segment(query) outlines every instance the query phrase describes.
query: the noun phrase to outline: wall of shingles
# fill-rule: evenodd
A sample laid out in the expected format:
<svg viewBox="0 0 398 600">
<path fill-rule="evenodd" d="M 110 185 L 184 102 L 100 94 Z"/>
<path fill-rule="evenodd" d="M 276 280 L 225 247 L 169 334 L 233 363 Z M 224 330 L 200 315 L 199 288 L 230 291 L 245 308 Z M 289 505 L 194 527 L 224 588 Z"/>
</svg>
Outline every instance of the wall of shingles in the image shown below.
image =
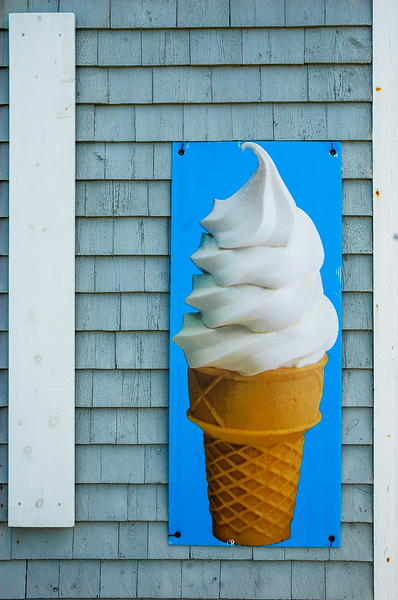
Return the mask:
<svg viewBox="0 0 398 600">
<path fill-rule="evenodd" d="M 371 51 L 371 0 L 177 0 L 30 0 L 4 0 L 0 9 L 0 96 L 0 225 L 1 345 L 0 474 L 0 598 L 214 598 L 325 599 L 372 599 L 372 338 Z M 342 547 L 329 549 L 169 547 L 167 542 L 168 340 L 169 240 L 171 140 L 343 140 L 343 316 Z M 6 392 L 8 107 L 7 32 L 8 12 L 75 11 L 77 23 L 77 50 L 76 331 L 76 433 L 77 521 L 75 529 L 9 529 L 7 525 L 7 396 Z"/>
</svg>

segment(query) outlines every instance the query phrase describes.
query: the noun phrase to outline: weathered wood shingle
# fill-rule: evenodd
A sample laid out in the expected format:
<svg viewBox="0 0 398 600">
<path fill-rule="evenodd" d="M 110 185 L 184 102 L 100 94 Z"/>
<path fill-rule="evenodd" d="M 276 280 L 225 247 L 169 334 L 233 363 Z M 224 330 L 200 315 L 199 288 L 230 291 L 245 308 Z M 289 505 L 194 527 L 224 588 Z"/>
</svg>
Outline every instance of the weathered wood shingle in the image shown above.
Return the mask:
<svg viewBox="0 0 398 600">
<path fill-rule="evenodd" d="M 181 561 L 177 560 L 170 561 L 148 560 L 138 562 L 138 596 L 142 598 L 166 598 L 175 597 L 179 598 L 181 595 Z"/>
<path fill-rule="evenodd" d="M 156 68 L 153 69 L 153 101 L 156 103 L 198 103 L 211 101 L 212 79 L 212 70 L 208 67 L 172 67 Z"/>
<path fill-rule="evenodd" d="M 58 598 L 59 582 L 59 577 L 60 567 L 59 560 L 29 560 L 27 567 L 27 597 L 36 598 L 40 597 L 53 598 Z"/>
<path fill-rule="evenodd" d="M 93 114 L 93 140 L 98 141 L 118 142 L 135 141 L 136 137 L 135 124 L 135 107 L 130 105 L 106 106 L 95 106 L 95 114 Z"/>
<path fill-rule="evenodd" d="M 8 127 L 9 119 L 9 112 L 8 107 L 7 105 L 3 105 L 1 106 L 0 107 L 0 142 L 7 142 L 9 138 L 9 125 Z"/>
<path fill-rule="evenodd" d="M 242 561 L 221 561 L 221 565 L 220 598 L 252 599 L 253 598 L 287 598 L 291 597 L 291 561 L 258 561 L 250 563 Z"/>
<path fill-rule="evenodd" d="M 98 40 L 83 38 L 84 42 L 84 50 L 87 46 L 87 54 L 90 47 L 96 48 L 96 43 L 98 43 L 97 52 L 94 58 L 96 62 L 86 63 L 89 64 L 97 64 L 100 66 L 132 66 L 141 64 L 141 46 L 142 32 L 138 29 L 120 31 L 108 30 L 101 30 L 96 33 Z M 76 39 L 79 40 L 79 33 Z"/>
<path fill-rule="evenodd" d="M 63 560 L 59 562 L 59 596 L 65 598 L 81 597 L 92 598 L 98 597 L 98 593 L 100 584 L 100 560 L 79 560 L 65 561 Z"/>
<path fill-rule="evenodd" d="M 109 101 L 108 94 L 108 73 L 106 69 L 101 69 L 90 67 L 83 68 L 77 68 L 76 73 L 76 101 L 80 103 L 106 103 Z"/>
<path fill-rule="evenodd" d="M 26 572 L 27 566 L 25 560 L 6 561 L 0 560 L 0 571 L 1 591 L 3 598 L 15 599 L 16 600 L 25 598 Z"/>
<path fill-rule="evenodd" d="M 11 556 L 11 530 L 6 523 L 2 522 L 4 523 L 0 523 L 0 534 L 2 542 L 0 546 L 0 561 L 6 561 L 10 560 Z M 6 496 L 0 488 L 0 500 L 3 505 L 3 496 Z M 1 521 L 6 521 L 7 519 L 5 515 L 3 517 L 3 512 L 1 513 Z M 0 487 L 7 487 L 5 486 L 0 486 Z"/>
<path fill-rule="evenodd" d="M 182 565 L 182 596 L 188 598 L 198 597 L 203 598 L 219 598 L 220 580 L 220 561 L 215 560 L 209 561 L 191 561 L 183 560 Z"/>
<path fill-rule="evenodd" d="M 106 332 L 81 332 L 76 334 L 76 368 L 81 368 L 110 369 L 115 368 L 115 334 Z"/>
<path fill-rule="evenodd" d="M 148 527 L 147 523 L 126 522 L 128 523 L 120 523 L 119 528 L 119 557 L 122 559 L 146 559 L 148 554 L 147 545 L 148 534 L 147 531 Z"/>
<path fill-rule="evenodd" d="M 304 29 L 300 28 L 279 28 L 277 29 L 242 29 L 242 46 L 243 64 L 304 64 Z M 247 4 L 241 4 L 242 10 L 247 13 Z"/>
<path fill-rule="evenodd" d="M 165 2 L 162 0 L 142 0 L 137 3 L 133 3 L 128 0 L 112 0 L 111 9 L 111 27 L 124 29 L 145 28 L 168 28 L 176 26 L 176 0 L 169 0 Z"/>
<path fill-rule="evenodd" d="M 345 369 L 343 372 L 342 382 L 343 390 L 343 406 L 358 406 L 371 407 L 373 404 L 373 378 L 371 369 Z"/>
<path fill-rule="evenodd" d="M 12 528 L 12 559 L 50 559 L 54 558 L 61 559 L 71 559 L 74 540 L 74 532 L 72 528 Z"/>
<path fill-rule="evenodd" d="M 189 64 L 190 60 L 190 34 L 189 30 L 151 30 L 142 30 L 142 65 L 168 65 Z M 127 56 L 126 64 L 131 64 Z"/>
<path fill-rule="evenodd" d="M 325 571 L 325 567 L 324 563 L 320 562 L 301 561 L 297 560 L 292 562 L 292 598 L 303 598 L 319 600 L 325 598 L 326 584 Z"/>
<path fill-rule="evenodd" d="M 299 3 L 295 0 L 286 0 L 286 26 L 297 26 L 302 25 L 307 26 L 324 25 L 325 21 L 325 5 L 317 0 L 308 0 L 304 3 Z"/>
<path fill-rule="evenodd" d="M 352 485 L 346 484 L 342 486 L 342 521 L 351 523 L 360 522 L 372 522 L 373 518 L 373 501 L 372 486 L 368 485 Z"/>
<path fill-rule="evenodd" d="M 370 27 L 340 27 L 337 29 L 334 27 L 322 27 L 318 28 L 307 28 L 305 31 L 305 63 L 370 63 L 372 58 L 372 40 Z"/>
<path fill-rule="evenodd" d="M 184 0 L 186 1 L 177 3 L 177 27 L 228 27 L 230 23 L 229 20 L 229 0 L 208 0 L 205 2 L 196 2 L 196 0 Z"/>
<path fill-rule="evenodd" d="M 325 25 L 370 25 L 372 21 L 372 3 L 368 0 L 354 0 L 348 3 L 341 3 L 340 0 L 326 0 L 326 12 Z"/>
<path fill-rule="evenodd" d="M 137 579 L 137 561 L 127 560 L 111 561 L 105 560 L 101 562 L 101 584 L 100 593 L 103 598 L 108 597 L 131 598 L 136 597 Z"/>
<path fill-rule="evenodd" d="M 118 555 L 118 524 L 114 522 L 93 523 L 89 522 L 79 522 L 75 524 L 73 532 L 73 559 L 116 559 Z"/>
<path fill-rule="evenodd" d="M 76 23 L 77 27 L 100 28 L 106 28 L 110 26 L 110 21 L 109 17 L 110 11 L 110 0 L 100 0 L 94 3 L 89 3 L 84 0 L 59 0 L 58 4 L 55 8 L 55 11 L 64 12 L 74 12 L 76 17 Z M 31 12 L 35 12 L 38 10 L 48 10 L 48 2 L 39 1 L 42 6 L 40 8 L 33 6 L 40 3 L 37 0 L 30 4 L 30 8 Z"/>
<path fill-rule="evenodd" d="M 190 31 L 190 64 L 195 65 L 242 64 L 242 33 L 241 29 L 196 29 Z"/>
<path fill-rule="evenodd" d="M 0 406 L 7 406 L 8 404 L 8 374 L 7 370 L 0 370 Z"/>
<path fill-rule="evenodd" d="M 373 482 L 372 461 L 372 446 L 342 446 L 342 483 L 361 484 L 369 484 Z"/>
<path fill-rule="evenodd" d="M 256 27 L 256 26 L 267 27 L 280 27 L 285 25 L 284 7 L 282 3 L 276 3 L 272 0 L 249 0 L 244 4 L 238 0 L 231 0 L 230 6 L 231 16 L 231 26 Z"/>
<path fill-rule="evenodd" d="M 9 185 L 7 181 L 5 181 L 0 183 L 0 216 L 3 217 L 7 217 L 8 215 L 8 211 L 9 189 Z"/>
<path fill-rule="evenodd" d="M 372 600 L 373 596 L 373 590 L 372 567 L 370 563 L 350 562 L 331 562 L 325 564 L 326 572 L 326 600 L 354 600 L 357 598 L 364 600 Z"/>
</svg>

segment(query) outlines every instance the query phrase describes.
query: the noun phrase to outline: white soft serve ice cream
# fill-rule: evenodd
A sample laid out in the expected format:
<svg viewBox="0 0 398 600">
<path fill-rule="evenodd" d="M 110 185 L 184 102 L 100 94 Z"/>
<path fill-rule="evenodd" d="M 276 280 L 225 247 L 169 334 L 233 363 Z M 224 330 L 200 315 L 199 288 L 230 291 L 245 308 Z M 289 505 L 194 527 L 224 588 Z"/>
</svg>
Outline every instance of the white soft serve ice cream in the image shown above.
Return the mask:
<svg viewBox="0 0 398 600">
<path fill-rule="evenodd" d="M 212 367 L 235 371 L 248 376 L 281 367 L 300 367 L 318 362 L 335 341 L 338 333 L 338 321 L 334 307 L 324 294 L 319 270 L 323 263 L 324 254 L 321 240 L 314 224 L 307 214 L 297 207 L 270 157 L 260 145 L 248 141 L 241 149 L 251 148 L 258 157 L 258 167 L 246 184 L 227 200 L 215 200 L 211 213 L 200 223 L 210 234 L 203 234 L 200 247 L 191 257 L 203 274 L 193 276 L 193 289 L 186 302 L 201 312 L 184 314 L 183 328 L 172 340 L 184 350 L 189 367 Z"/>
</svg>

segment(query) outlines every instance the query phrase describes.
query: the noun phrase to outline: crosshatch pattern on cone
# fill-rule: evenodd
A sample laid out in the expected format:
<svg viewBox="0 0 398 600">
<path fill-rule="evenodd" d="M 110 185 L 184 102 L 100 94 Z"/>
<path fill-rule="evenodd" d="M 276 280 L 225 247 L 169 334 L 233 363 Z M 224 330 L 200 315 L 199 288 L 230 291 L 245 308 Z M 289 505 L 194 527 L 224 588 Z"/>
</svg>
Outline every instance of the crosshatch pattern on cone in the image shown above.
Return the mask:
<svg viewBox="0 0 398 600">
<path fill-rule="evenodd" d="M 319 410 L 323 389 L 324 367 L 328 359 L 326 354 L 318 363 L 300 368 L 282 368 L 247 377 L 235 372 L 211 368 L 188 369 L 190 408 L 186 416 L 203 430 L 209 505 L 213 521 L 213 533 L 219 540 L 245 545 L 265 545 L 278 543 L 289 538 L 300 474 L 305 432 L 319 422 L 322 416 Z"/>
<path fill-rule="evenodd" d="M 237 445 L 205 436 L 204 441 L 207 481 L 210 512 L 213 519 L 213 534 L 224 541 L 234 540 L 236 544 L 245 544 L 256 545 L 277 543 L 290 537 L 290 525 L 293 515 L 300 473 L 300 466 L 303 453 L 304 435 L 299 435 L 266 447 Z"/>
<path fill-rule="evenodd" d="M 319 405 L 323 390 L 324 368 L 327 361 L 326 353 L 318 363 L 299 368 L 281 368 L 265 372 L 252 376 L 245 376 L 235 372 L 208 367 L 188 369 L 188 381 L 191 413 L 197 419 L 210 425 L 248 431 L 246 432 L 259 431 L 293 430 L 304 425 L 313 426 L 320 420 Z"/>
</svg>

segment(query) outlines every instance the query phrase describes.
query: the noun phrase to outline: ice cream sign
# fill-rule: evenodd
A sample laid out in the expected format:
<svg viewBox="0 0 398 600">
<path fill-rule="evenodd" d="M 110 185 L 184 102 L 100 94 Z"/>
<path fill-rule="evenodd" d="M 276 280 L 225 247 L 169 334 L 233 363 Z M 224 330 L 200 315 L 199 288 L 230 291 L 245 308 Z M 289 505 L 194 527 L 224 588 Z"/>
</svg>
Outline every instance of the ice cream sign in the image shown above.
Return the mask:
<svg viewBox="0 0 398 600">
<path fill-rule="evenodd" d="M 170 543 L 191 544 L 326 546 L 339 545 L 340 499 L 340 419 L 341 349 L 339 326 L 341 291 L 341 166 L 339 144 L 290 142 L 246 143 L 229 142 L 176 145 L 173 166 L 170 418 Z"/>
</svg>

